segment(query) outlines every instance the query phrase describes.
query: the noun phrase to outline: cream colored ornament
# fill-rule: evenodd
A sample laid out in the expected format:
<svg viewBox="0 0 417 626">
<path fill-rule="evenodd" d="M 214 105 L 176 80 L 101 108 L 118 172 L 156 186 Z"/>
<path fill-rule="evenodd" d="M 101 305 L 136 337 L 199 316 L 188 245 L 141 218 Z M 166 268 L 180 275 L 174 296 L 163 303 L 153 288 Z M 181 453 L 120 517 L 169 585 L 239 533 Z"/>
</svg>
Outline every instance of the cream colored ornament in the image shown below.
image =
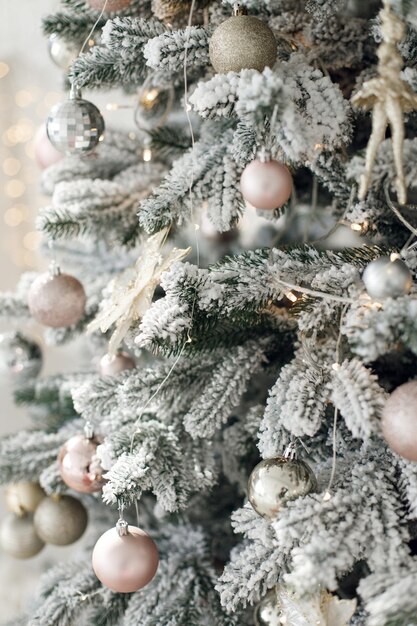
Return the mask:
<svg viewBox="0 0 417 626">
<path fill-rule="evenodd" d="M 41 501 L 47 496 L 38 483 L 30 482 L 11 483 L 6 487 L 5 496 L 6 505 L 8 510 L 18 515 L 22 515 L 28 512 L 34 513 L 36 509 Z"/>
<path fill-rule="evenodd" d="M 392 144 L 397 177 L 396 182 L 397 197 L 400 204 L 404 204 L 408 201 L 404 171 L 404 114 L 417 109 L 417 96 L 401 76 L 403 61 L 398 49 L 398 43 L 403 39 L 405 31 L 404 23 L 393 13 L 390 2 L 384 0 L 384 7 L 380 10 L 382 41 L 377 52 L 378 60 L 378 76 L 365 82 L 361 89 L 352 99 L 352 106 L 368 110 L 372 109 L 372 132 L 367 146 L 365 168 L 360 181 L 359 198 L 363 200 L 366 196 L 370 183 L 373 166 L 380 144 L 384 140 L 387 127 L 390 124 L 392 135 Z"/>
<path fill-rule="evenodd" d="M 300 599 L 294 592 L 283 586 L 277 586 L 277 599 L 282 611 L 286 626 L 348 626 L 349 623 L 356 609 L 356 600 L 342 600 L 328 592 L 326 589 L 311 596 Z"/>
<path fill-rule="evenodd" d="M 109 356 L 114 356 L 132 324 L 142 317 L 151 304 L 155 288 L 159 284 L 162 273 L 169 269 L 172 263 L 182 260 L 190 252 L 191 248 L 183 249 L 172 248 L 166 256 L 162 256 L 162 251 L 169 229 L 168 227 L 148 238 L 141 254 L 133 267 L 127 269 L 117 276 L 110 284 L 108 290 L 108 296 L 102 301 L 100 314 L 89 324 L 87 329 L 89 333 L 99 330 L 104 333 L 114 324 L 115 329 L 109 341 L 108 352 Z"/>
</svg>

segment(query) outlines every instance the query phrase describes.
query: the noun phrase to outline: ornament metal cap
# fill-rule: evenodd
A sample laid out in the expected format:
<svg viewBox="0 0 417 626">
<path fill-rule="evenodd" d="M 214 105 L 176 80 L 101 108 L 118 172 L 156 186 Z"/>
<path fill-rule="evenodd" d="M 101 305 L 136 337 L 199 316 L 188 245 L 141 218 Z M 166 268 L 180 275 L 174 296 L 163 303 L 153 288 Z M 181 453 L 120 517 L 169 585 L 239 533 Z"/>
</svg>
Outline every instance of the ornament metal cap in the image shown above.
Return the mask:
<svg viewBox="0 0 417 626">
<path fill-rule="evenodd" d="M 289 460 L 293 460 L 297 459 L 298 455 L 297 454 L 297 448 L 295 442 L 290 442 L 286 448 L 285 447 L 284 454 L 283 453 L 284 458 Z"/>
<path fill-rule="evenodd" d="M 116 524 L 116 528 L 118 533 L 120 537 L 125 536 L 128 534 L 128 522 L 122 518 L 119 518 L 119 519 Z"/>
<path fill-rule="evenodd" d="M 234 16 L 242 16 L 247 15 L 247 11 L 246 7 L 243 7 L 239 2 L 235 2 L 233 6 L 233 12 Z"/>
<path fill-rule="evenodd" d="M 261 163 L 265 163 L 271 161 L 271 154 L 269 150 L 268 150 L 264 147 L 263 147 L 258 151 L 257 156 L 258 158 Z"/>
<path fill-rule="evenodd" d="M 94 428 L 91 422 L 89 421 L 87 421 L 84 427 L 84 433 L 86 438 L 88 439 L 92 439 L 94 436 Z"/>
</svg>

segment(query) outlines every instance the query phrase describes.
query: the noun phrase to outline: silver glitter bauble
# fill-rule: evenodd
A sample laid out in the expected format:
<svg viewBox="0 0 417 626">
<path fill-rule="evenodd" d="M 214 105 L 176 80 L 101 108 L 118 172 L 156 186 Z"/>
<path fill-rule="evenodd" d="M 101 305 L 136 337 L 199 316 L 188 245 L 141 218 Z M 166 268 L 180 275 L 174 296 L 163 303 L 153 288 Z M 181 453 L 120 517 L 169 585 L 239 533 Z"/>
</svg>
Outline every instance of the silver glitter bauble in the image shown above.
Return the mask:
<svg viewBox="0 0 417 626">
<path fill-rule="evenodd" d="M 61 37 L 57 34 L 51 34 L 48 40 L 48 51 L 51 59 L 55 65 L 64 70 L 68 70 L 78 55 L 80 50 L 80 46 L 66 40 Z"/>
<path fill-rule="evenodd" d="M 78 540 L 83 534 L 87 526 L 88 517 L 86 509 L 80 501 L 70 496 L 52 496 L 44 499 L 39 505 L 34 516 L 34 522 L 37 534 L 45 543 L 62 546 L 71 544 Z"/>
<path fill-rule="evenodd" d="M 382 299 L 390 297 L 394 298 L 408 294 L 412 287 L 412 275 L 406 264 L 399 258 L 395 257 L 383 256 L 369 263 L 365 269 L 362 277 L 367 293 L 371 298 Z"/>
<path fill-rule="evenodd" d="M 50 272 L 45 272 L 36 278 L 29 289 L 28 298 L 28 305 L 31 313 L 35 320 L 44 325 L 55 328 L 66 327 L 71 326 L 79 321 L 84 314 L 85 310 L 86 296 L 82 284 L 74 277 L 70 275 L 62 273 L 51 274 Z"/>
<path fill-rule="evenodd" d="M 42 353 L 39 345 L 34 341 L 25 336 L 19 332 L 7 332 L 0 335 L 0 372 L 7 375 L 12 382 L 16 384 L 22 384 L 38 375 L 42 367 Z"/>
<path fill-rule="evenodd" d="M 28 514 L 21 516 L 11 513 L 3 519 L 0 528 L 0 544 L 3 551 L 15 558 L 21 559 L 25 559 L 33 557 L 41 551 L 45 544 L 36 532 L 32 514 Z"/>
<path fill-rule="evenodd" d="M 79 97 L 73 90 L 68 100 L 58 103 L 52 108 L 46 123 L 47 135 L 53 146 L 59 151 L 68 154 L 85 154 L 89 153 L 96 147 L 104 133 L 105 125 L 104 120 L 99 110 L 94 104 Z"/>
<path fill-rule="evenodd" d="M 277 45 L 273 32 L 266 24 L 253 16 L 241 15 L 236 15 L 231 17 L 217 27 L 210 40 L 209 47 L 210 60 L 217 73 L 238 72 L 243 69 L 255 69 L 261 72 L 266 66 L 273 66 L 277 57 Z"/>
<path fill-rule="evenodd" d="M 101 12 L 104 7 L 104 13 L 108 13 L 120 11 L 125 9 L 129 7 L 133 0 L 106 0 L 91 0 L 87 0 L 87 2 L 91 8 Z"/>
<path fill-rule="evenodd" d="M 30 512 L 34 513 L 41 501 L 46 497 L 45 493 L 38 483 L 30 482 L 20 482 L 7 485 L 5 492 L 5 497 L 7 509 L 12 512 L 19 515 Z"/>
<path fill-rule="evenodd" d="M 254 612 L 254 616 L 255 626 L 281 626 L 282 622 L 281 620 L 283 616 L 276 592 L 275 590 L 271 590 L 266 595 L 256 606 Z"/>
<path fill-rule="evenodd" d="M 269 519 L 275 518 L 287 502 L 317 490 L 317 481 L 311 468 L 302 460 L 282 457 L 277 457 L 262 461 L 255 467 L 250 476 L 248 486 L 248 500 L 258 514 Z"/>
</svg>

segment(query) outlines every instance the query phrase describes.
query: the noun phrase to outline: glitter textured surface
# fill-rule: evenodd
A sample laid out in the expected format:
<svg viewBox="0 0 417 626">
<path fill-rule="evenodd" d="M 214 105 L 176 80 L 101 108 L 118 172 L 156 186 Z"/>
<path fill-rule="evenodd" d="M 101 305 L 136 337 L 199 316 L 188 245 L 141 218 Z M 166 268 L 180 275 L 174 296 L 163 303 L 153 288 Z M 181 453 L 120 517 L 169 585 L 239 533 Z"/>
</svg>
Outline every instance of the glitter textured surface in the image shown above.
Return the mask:
<svg viewBox="0 0 417 626">
<path fill-rule="evenodd" d="M 51 496 L 46 498 L 41 502 L 36 511 L 34 517 L 34 522 L 37 533 L 41 539 L 47 543 L 54 545 L 68 545 L 73 543 L 79 539 L 86 529 L 88 518 L 86 509 L 80 501 L 70 496 L 60 496 L 59 498 Z"/>
<path fill-rule="evenodd" d="M 37 534 L 34 527 L 32 514 L 28 514 L 20 517 L 10 512 L 3 520 L 0 529 L 0 545 L 3 551 L 15 558 L 24 559 L 31 558 L 40 552 L 44 546 L 44 542 Z"/>
<path fill-rule="evenodd" d="M 76 278 L 67 274 L 59 274 L 51 276 L 50 272 L 46 272 L 38 277 L 31 286 L 28 296 L 28 306 L 33 317 L 40 323 L 47 326 L 57 328 L 70 326 L 78 322 L 83 315 L 85 310 L 86 297 L 83 286 Z"/>
<path fill-rule="evenodd" d="M 113 12 L 116 11 L 120 11 L 130 6 L 133 0 L 107 0 L 107 4 L 105 5 L 105 0 L 87 0 L 90 7 L 98 11 L 102 11 L 104 4 L 105 6 L 105 13 Z"/>
<path fill-rule="evenodd" d="M 277 55 L 277 44 L 272 31 L 265 23 L 252 16 L 232 16 L 220 25 L 212 35 L 209 46 L 210 59 L 216 73 L 226 73 L 230 71 L 238 72 L 243 69 L 254 69 L 261 71 L 267 66 L 271 66 L 275 63 Z"/>
<path fill-rule="evenodd" d="M 98 108 L 91 102 L 78 98 L 71 98 L 63 102 L 57 103 L 52 109 L 47 121 L 47 134 L 52 144 L 57 150 L 68 154 L 83 153 L 89 153 L 95 148 L 104 132 L 105 125 L 104 120 Z"/>
</svg>

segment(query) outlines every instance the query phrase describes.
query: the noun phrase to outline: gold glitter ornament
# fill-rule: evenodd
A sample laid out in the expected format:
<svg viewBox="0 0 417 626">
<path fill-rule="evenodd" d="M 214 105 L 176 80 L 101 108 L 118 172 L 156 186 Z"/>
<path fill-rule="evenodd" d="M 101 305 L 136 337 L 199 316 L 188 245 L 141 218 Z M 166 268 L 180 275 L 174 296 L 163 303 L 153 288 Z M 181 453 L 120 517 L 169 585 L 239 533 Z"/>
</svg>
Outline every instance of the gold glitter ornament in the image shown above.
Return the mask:
<svg viewBox="0 0 417 626">
<path fill-rule="evenodd" d="M 88 5 L 93 9 L 99 11 L 103 10 L 105 14 L 119 11 L 123 10 L 127 8 L 131 5 L 133 0 L 106 0 L 91 0 L 87 0 Z"/>
<path fill-rule="evenodd" d="M 209 45 L 209 52 L 211 63 L 217 73 L 238 72 L 244 69 L 255 69 L 262 72 L 265 67 L 274 65 L 277 57 L 277 44 L 273 33 L 269 26 L 254 16 L 245 15 L 242 8 L 236 6 L 234 15 L 218 26 L 211 37 Z"/>
<path fill-rule="evenodd" d="M 351 100 L 354 107 L 368 110 L 372 109 L 372 132 L 367 146 L 365 168 L 360 180 L 359 196 L 361 200 L 365 199 L 370 183 L 373 166 L 380 145 L 385 137 L 387 126 L 391 126 L 392 140 L 392 146 L 397 177 L 395 183 L 399 203 L 404 205 L 407 201 L 407 195 L 404 171 L 404 157 L 403 150 L 405 133 L 404 128 L 404 114 L 417 109 L 417 96 L 408 84 L 401 76 L 403 65 L 403 60 L 398 49 L 398 43 L 403 39 L 405 32 L 405 25 L 393 12 L 389 2 L 384 0 L 384 6 L 380 13 L 382 41 L 377 52 L 378 60 L 378 76 L 365 82 L 360 90 Z"/>
<path fill-rule="evenodd" d="M 37 535 L 46 543 L 61 546 L 71 544 L 78 540 L 83 534 L 86 528 L 88 519 L 87 511 L 82 503 L 71 496 L 51 496 L 43 499 L 37 508 L 34 517 L 34 523 Z"/>
<path fill-rule="evenodd" d="M 152 0 L 151 8 L 154 15 L 156 17 L 168 25 L 178 27 L 186 27 L 188 22 L 192 3 L 192 0 Z M 203 22 L 203 9 L 208 4 L 208 0 L 197 0 L 195 3 L 192 19 L 193 25 Z"/>
</svg>

